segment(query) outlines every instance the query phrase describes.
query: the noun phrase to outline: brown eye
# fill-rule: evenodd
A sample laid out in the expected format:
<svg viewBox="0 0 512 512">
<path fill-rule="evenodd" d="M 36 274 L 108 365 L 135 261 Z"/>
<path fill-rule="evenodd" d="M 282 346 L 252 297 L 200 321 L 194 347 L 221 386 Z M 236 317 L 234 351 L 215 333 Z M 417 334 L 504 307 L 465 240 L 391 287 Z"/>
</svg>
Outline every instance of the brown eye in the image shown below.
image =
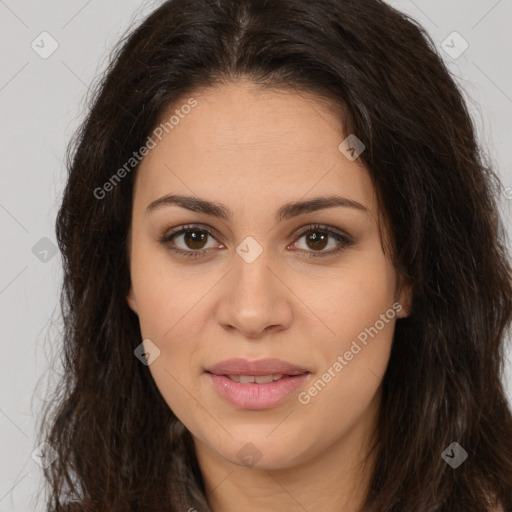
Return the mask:
<svg viewBox="0 0 512 512">
<path fill-rule="evenodd" d="M 209 235 L 206 231 L 194 230 L 187 230 L 184 234 L 184 241 L 188 248 L 193 249 L 202 249 L 204 244 L 207 239 Z"/>
<path fill-rule="evenodd" d="M 328 234 L 316 231 L 306 234 L 306 242 L 308 245 L 308 247 L 314 250 L 321 250 L 325 248 L 327 244 L 329 236 Z"/>
<path fill-rule="evenodd" d="M 298 249 L 310 257 L 334 256 L 353 244 L 353 241 L 347 236 L 326 226 L 314 225 L 296 235 L 296 241 L 293 245 L 294 249 Z"/>
<path fill-rule="evenodd" d="M 181 255 L 185 256 L 196 257 L 204 255 L 208 250 L 216 247 L 220 248 L 224 247 L 217 242 L 212 233 L 208 230 L 193 226 L 181 226 L 170 233 L 161 237 L 159 241 L 169 249 Z"/>
</svg>

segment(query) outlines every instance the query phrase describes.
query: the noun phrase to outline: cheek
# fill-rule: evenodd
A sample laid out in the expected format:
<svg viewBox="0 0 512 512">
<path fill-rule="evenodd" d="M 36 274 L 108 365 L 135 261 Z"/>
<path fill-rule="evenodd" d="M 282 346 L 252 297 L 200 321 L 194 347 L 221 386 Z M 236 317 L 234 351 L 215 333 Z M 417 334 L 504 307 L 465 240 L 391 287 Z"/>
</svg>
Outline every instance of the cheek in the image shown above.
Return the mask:
<svg viewBox="0 0 512 512">
<path fill-rule="evenodd" d="M 327 337 L 319 338 L 314 349 L 323 364 L 319 371 L 319 381 L 309 396 L 315 396 L 316 406 L 332 406 L 357 410 L 367 404 L 374 394 L 385 372 L 390 354 L 396 318 L 396 308 L 394 292 L 396 274 L 391 264 L 381 254 L 377 254 L 358 258 L 357 263 L 341 272 L 339 278 L 329 286 L 330 294 L 316 294 L 311 304 L 311 309 L 320 312 L 321 321 L 331 329 Z"/>
<path fill-rule="evenodd" d="M 138 315 L 143 336 L 160 340 L 166 339 L 179 327 L 182 322 L 190 322 L 190 317 L 196 313 L 195 306 L 208 288 L 212 278 L 207 275 L 194 277 L 193 272 L 172 264 L 170 257 L 166 251 L 144 239 L 132 253 L 131 278 L 137 302 Z"/>
<path fill-rule="evenodd" d="M 189 364 L 197 351 L 205 316 L 204 306 L 207 293 L 214 286 L 218 276 L 186 269 L 181 266 L 173 265 L 166 251 L 153 247 L 150 243 L 141 242 L 132 256 L 131 277 L 137 303 L 138 314 L 142 337 L 150 339 L 160 350 L 160 356 L 151 366 L 151 371 L 159 374 L 159 379 L 169 380 L 168 385 L 173 386 L 173 380 L 161 367 L 176 376 L 183 375 L 191 371 Z"/>
<path fill-rule="evenodd" d="M 183 289 L 183 277 L 173 279 L 168 277 L 164 279 L 149 279 L 141 284 L 139 311 L 139 320 L 143 337 L 152 340 L 159 349 L 159 355 L 149 367 L 151 375 L 164 400 L 175 415 L 184 423 L 189 424 L 204 413 L 199 403 L 192 398 L 198 396 L 200 369 L 197 359 L 199 341 L 204 335 L 201 331 L 201 323 L 198 318 L 201 314 L 201 297 L 204 293 L 197 289 Z"/>
<path fill-rule="evenodd" d="M 319 287 L 319 279 L 313 287 L 307 278 L 300 279 L 304 288 L 300 293 L 308 298 L 308 305 L 331 331 L 326 333 L 331 342 L 338 340 L 342 345 L 351 339 L 355 339 L 359 333 L 372 326 L 390 309 L 395 301 L 395 288 L 396 272 L 392 265 L 379 250 L 355 254 L 342 268 L 338 269 L 335 276 L 326 277 L 323 285 Z M 385 326 L 378 325 L 384 334 L 388 334 L 390 323 L 386 322 Z M 394 309 L 387 314 L 394 319 Z"/>
</svg>

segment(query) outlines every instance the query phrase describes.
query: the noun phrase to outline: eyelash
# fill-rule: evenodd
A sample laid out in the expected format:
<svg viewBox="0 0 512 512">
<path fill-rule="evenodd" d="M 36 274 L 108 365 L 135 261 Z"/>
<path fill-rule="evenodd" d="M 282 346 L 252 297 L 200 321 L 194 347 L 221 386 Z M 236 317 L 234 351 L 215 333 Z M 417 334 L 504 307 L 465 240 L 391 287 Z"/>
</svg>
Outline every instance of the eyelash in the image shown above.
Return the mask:
<svg viewBox="0 0 512 512">
<path fill-rule="evenodd" d="M 341 244 L 335 249 L 326 252 L 312 251 L 306 251 L 310 258 L 333 256 L 341 252 L 348 246 L 354 244 L 347 236 L 335 231 L 324 225 L 311 225 L 295 234 L 293 238 L 299 239 L 305 235 L 312 232 L 320 232 L 333 237 L 337 241 Z M 200 225 L 191 225 L 183 225 L 179 226 L 172 231 L 159 238 L 159 242 L 166 246 L 169 250 L 180 255 L 180 256 L 197 258 L 207 253 L 209 249 L 203 250 L 186 250 L 178 249 L 169 245 L 172 239 L 177 236 L 185 233 L 189 231 L 198 231 L 205 232 L 209 237 L 216 238 L 209 229 Z"/>
</svg>

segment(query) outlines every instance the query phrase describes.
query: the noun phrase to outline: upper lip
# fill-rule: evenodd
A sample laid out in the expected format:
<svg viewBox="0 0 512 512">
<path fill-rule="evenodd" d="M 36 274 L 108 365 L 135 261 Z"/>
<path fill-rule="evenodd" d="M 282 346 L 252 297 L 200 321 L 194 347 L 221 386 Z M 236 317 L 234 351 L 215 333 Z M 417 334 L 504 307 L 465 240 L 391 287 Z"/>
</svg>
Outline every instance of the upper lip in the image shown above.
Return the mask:
<svg viewBox="0 0 512 512">
<path fill-rule="evenodd" d="M 283 361 L 276 359 L 249 360 L 240 358 L 235 358 L 216 363 L 208 368 L 207 372 L 217 375 L 237 375 L 252 376 L 275 375 L 279 374 L 284 375 L 296 375 L 310 372 L 303 367 L 299 366 Z"/>
</svg>

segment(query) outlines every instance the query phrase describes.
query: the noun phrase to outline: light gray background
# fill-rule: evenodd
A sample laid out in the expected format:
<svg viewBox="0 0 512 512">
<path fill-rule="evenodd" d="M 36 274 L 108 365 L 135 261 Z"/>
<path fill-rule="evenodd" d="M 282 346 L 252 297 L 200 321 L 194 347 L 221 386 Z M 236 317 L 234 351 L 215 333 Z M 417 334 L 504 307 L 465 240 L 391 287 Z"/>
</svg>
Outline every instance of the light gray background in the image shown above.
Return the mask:
<svg viewBox="0 0 512 512">
<path fill-rule="evenodd" d="M 44 504 L 35 502 L 41 487 L 40 469 L 30 455 L 36 447 L 35 421 L 46 392 L 48 361 L 55 353 L 50 349 L 49 338 L 56 338 L 59 327 L 58 295 L 61 280 L 60 255 L 41 252 L 38 258 L 31 249 L 45 236 L 55 244 L 54 223 L 65 180 L 63 160 L 67 143 L 83 118 L 87 88 L 93 79 L 106 65 L 109 51 L 125 30 L 159 5 L 160 1 L 114 0 L 45 0 L 0 0 L 0 38 L 2 46 L 0 74 L 0 137 L 2 148 L 0 203 L 0 221 L 2 248 L 0 259 L 0 307 L 2 322 L 3 356 L 0 360 L 1 387 L 0 392 L 0 512 L 45 510 Z M 412 16 L 427 29 L 463 88 L 481 140 L 495 163 L 505 187 L 512 187 L 512 66 L 512 0 L 394 0 L 389 3 Z M 453 58 L 443 51 L 442 43 L 455 30 L 470 44 L 468 48 L 459 58 Z M 40 34 L 46 30 L 58 42 L 58 49 L 45 60 L 31 47 L 33 41 L 42 46 Z M 511 188 L 501 194 L 503 214 L 510 235 L 512 192 Z M 506 385 L 512 403 L 512 354 L 509 346 Z"/>
</svg>

